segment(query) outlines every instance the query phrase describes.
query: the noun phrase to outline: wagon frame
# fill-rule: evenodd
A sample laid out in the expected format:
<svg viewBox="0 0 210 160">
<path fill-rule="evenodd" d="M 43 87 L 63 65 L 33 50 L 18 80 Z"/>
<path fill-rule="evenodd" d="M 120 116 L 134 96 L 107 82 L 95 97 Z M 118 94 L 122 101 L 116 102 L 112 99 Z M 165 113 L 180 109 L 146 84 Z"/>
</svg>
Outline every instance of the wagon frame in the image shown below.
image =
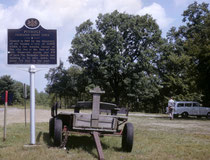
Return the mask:
<svg viewBox="0 0 210 160">
<path fill-rule="evenodd" d="M 128 120 L 128 110 L 125 109 L 123 113 L 126 115 L 117 114 L 122 113 L 122 109 L 118 108 L 115 104 L 103 102 L 100 102 L 100 95 L 106 92 L 97 87 L 90 91 L 93 96 L 93 101 L 79 102 L 74 106 L 74 113 L 67 112 L 63 112 L 57 113 L 57 105 L 54 105 L 51 109 L 51 115 L 52 117 L 49 122 L 49 135 L 53 138 L 55 146 L 61 147 L 65 147 L 69 135 L 74 134 L 88 134 L 92 135 L 95 141 L 96 147 L 98 154 L 98 159 L 103 160 L 104 156 L 99 136 L 122 136 L 122 150 L 126 152 L 131 152 L 133 145 L 133 139 L 134 131 L 132 123 L 126 123 Z M 80 109 L 89 109 L 92 108 L 92 113 L 80 113 Z M 124 124 L 123 130 L 120 129 L 120 126 Z M 108 114 L 100 114 L 103 112 Z"/>
</svg>

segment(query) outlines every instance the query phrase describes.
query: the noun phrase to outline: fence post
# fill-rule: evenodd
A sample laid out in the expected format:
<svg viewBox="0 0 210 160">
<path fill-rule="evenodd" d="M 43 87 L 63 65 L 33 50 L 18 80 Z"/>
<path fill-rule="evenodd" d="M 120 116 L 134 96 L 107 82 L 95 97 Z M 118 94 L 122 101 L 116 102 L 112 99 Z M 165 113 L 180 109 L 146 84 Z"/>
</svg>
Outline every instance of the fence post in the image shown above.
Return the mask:
<svg viewBox="0 0 210 160">
<path fill-rule="evenodd" d="M 23 95 L 24 99 L 25 111 L 24 110 L 25 114 L 25 128 L 26 126 L 26 122 L 27 124 L 26 119 L 26 106 L 27 92 L 27 86 L 24 82 Z"/>
<path fill-rule="evenodd" d="M 8 91 L 5 91 L 5 100 L 4 113 L 4 128 L 3 137 L 3 141 L 7 140 L 6 139 L 6 122 L 7 112 L 8 98 Z"/>
</svg>

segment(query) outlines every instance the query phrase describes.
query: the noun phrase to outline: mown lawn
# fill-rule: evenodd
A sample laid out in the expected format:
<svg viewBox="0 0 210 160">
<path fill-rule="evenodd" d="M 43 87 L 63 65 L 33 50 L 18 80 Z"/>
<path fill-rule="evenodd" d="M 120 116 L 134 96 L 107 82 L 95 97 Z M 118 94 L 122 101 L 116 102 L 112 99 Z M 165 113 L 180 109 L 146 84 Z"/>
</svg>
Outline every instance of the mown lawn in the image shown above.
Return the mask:
<svg viewBox="0 0 210 160">
<path fill-rule="evenodd" d="M 197 120 L 192 118 L 187 120 L 181 119 L 177 119 L 173 121 L 168 120 L 165 116 L 161 117 L 145 117 L 133 116 L 128 120 L 134 124 L 135 132 L 133 151 L 129 153 L 122 152 L 121 147 L 121 137 L 105 137 L 101 138 L 105 159 L 110 160 L 163 160 L 206 160 L 210 159 L 210 120 L 202 119 Z M 49 139 L 48 130 L 48 123 L 36 123 L 36 141 L 39 146 L 35 147 L 25 147 L 24 145 L 30 143 L 30 126 L 25 127 L 24 124 L 12 124 L 7 126 L 7 139 L 4 143 L 2 140 L 3 130 L 0 126 L 0 160 L 43 160 L 88 160 L 97 159 L 97 153 L 93 139 L 89 136 L 82 136 L 80 135 L 70 136 L 68 141 L 66 150 L 53 147 L 53 142 Z"/>
</svg>

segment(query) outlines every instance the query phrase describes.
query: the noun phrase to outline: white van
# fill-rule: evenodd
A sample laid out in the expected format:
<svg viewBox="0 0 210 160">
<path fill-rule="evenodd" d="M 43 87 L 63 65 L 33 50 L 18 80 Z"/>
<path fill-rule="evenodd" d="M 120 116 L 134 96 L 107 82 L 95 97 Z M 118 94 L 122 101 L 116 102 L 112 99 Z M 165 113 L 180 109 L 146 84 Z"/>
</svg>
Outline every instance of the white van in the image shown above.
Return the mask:
<svg viewBox="0 0 210 160">
<path fill-rule="evenodd" d="M 179 116 L 180 114 L 183 118 L 187 118 L 189 116 L 195 116 L 200 117 L 204 116 L 208 118 L 209 120 L 210 118 L 210 107 L 205 107 L 201 106 L 198 102 L 188 101 L 175 101 L 174 104 L 174 109 L 173 113 L 175 118 Z M 167 113 L 168 111 L 168 106 L 166 109 Z"/>
</svg>

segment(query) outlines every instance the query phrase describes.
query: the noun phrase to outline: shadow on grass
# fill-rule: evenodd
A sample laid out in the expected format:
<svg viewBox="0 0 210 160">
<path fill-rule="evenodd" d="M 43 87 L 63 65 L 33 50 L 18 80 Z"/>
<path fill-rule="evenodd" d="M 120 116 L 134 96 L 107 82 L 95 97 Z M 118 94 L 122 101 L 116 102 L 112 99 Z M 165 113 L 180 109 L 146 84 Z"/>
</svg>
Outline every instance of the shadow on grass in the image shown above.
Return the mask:
<svg viewBox="0 0 210 160">
<path fill-rule="evenodd" d="M 2 146 L 4 145 L 0 146 L 0 149 L 5 148 L 6 148 L 6 146 Z"/>
<path fill-rule="evenodd" d="M 37 134 L 36 143 L 40 144 L 38 143 L 40 143 L 40 139 L 42 135 L 42 132 L 39 132 L 38 136 Z"/>
<path fill-rule="evenodd" d="M 113 147 L 113 149 L 117 152 L 124 152 L 121 146 L 120 148 L 118 147 Z"/>
<path fill-rule="evenodd" d="M 93 156 L 94 158 L 98 158 L 98 155 L 92 151 L 97 148 L 96 147 L 95 142 L 92 136 L 87 136 L 81 135 L 83 136 L 70 135 L 68 138 L 68 140 L 66 146 L 67 151 L 71 150 L 72 149 L 81 149 L 87 152 Z M 43 133 L 43 140 L 48 146 L 49 147 L 55 147 L 53 141 L 53 139 L 49 137 L 49 133 Z M 106 144 L 101 142 L 102 148 L 104 150 L 109 149 L 107 148 L 111 148 Z"/>
<path fill-rule="evenodd" d="M 43 133 L 43 140 L 47 145 L 49 147 L 54 147 L 53 141 L 52 140 L 49 136 L 49 133 L 45 133 L 47 132 Z"/>
<path fill-rule="evenodd" d="M 66 147 L 68 150 L 71 149 L 81 149 L 87 152 L 96 158 L 98 157 L 98 155 L 92 151 L 97 148 L 96 147 L 95 142 L 92 136 L 81 136 L 71 135 L 70 137 L 69 135 L 68 141 Z M 104 143 L 101 142 L 102 148 L 104 150 L 109 148 L 109 146 Z"/>
</svg>

